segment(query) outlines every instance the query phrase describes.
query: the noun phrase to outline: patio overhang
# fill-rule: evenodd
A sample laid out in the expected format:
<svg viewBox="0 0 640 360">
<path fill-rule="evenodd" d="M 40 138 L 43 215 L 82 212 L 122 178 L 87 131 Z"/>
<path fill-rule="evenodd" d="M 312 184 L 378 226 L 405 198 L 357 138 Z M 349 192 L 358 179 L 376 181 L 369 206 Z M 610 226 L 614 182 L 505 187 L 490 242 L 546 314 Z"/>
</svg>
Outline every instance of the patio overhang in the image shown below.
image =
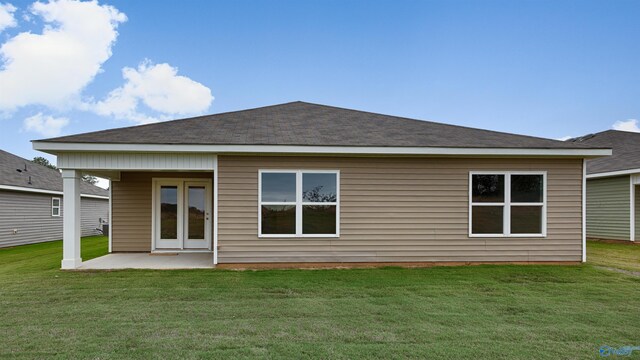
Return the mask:
<svg viewBox="0 0 640 360">
<path fill-rule="evenodd" d="M 62 170 L 63 184 L 63 202 L 65 214 L 63 224 L 63 252 L 62 269 L 73 269 L 86 268 L 81 258 L 80 227 L 80 197 L 79 186 L 83 174 L 88 174 L 108 178 L 112 182 L 121 180 L 121 175 L 126 172 L 179 172 L 183 173 L 196 172 L 211 172 L 213 182 L 213 203 L 209 206 L 212 210 L 213 229 L 208 236 L 210 240 L 209 246 L 210 252 L 204 254 L 182 255 L 175 258 L 164 256 L 149 259 L 141 257 L 130 256 L 120 257 L 117 253 L 115 264 L 120 263 L 119 259 L 125 260 L 129 258 L 141 261 L 141 264 L 151 264 L 149 268 L 167 268 L 159 264 L 163 261 L 167 261 L 167 266 L 175 266 L 177 259 L 184 260 L 189 257 L 202 258 L 208 258 L 207 267 L 213 267 L 217 262 L 218 255 L 217 236 L 218 217 L 217 198 L 217 171 L 218 159 L 216 154 L 208 153 L 120 153 L 104 154 L 88 152 L 69 152 L 58 154 L 58 167 Z M 109 253 L 112 249 L 113 229 L 117 224 L 112 223 L 109 229 Z M 113 219 L 113 202 L 111 190 L 114 184 L 110 184 L 110 202 L 109 207 L 110 219 Z M 189 262 L 185 263 L 178 261 L 177 265 L 192 268 Z M 92 260 L 91 267 L 101 263 Z M 131 268 L 131 260 L 126 267 Z"/>
</svg>

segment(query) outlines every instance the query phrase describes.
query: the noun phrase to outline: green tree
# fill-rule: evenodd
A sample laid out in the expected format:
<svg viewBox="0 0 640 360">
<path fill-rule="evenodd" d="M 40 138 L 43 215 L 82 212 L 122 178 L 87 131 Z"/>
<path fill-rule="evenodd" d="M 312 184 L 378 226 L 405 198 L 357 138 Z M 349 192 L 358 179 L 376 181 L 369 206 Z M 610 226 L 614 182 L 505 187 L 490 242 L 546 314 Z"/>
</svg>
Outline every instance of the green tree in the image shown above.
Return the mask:
<svg viewBox="0 0 640 360">
<path fill-rule="evenodd" d="M 59 169 L 54 165 L 49 162 L 50 161 L 43 157 L 34 157 L 32 161 L 32 162 L 55 170 Z M 97 177 L 89 175 L 82 175 L 82 180 L 93 185 L 95 185 L 98 181 Z"/>
<path fill-rule="evenodd" d="M 32 161 L 32 162 L 40 165 L 45 166 L 52 169 L 57 170 L 57 167 L 49 162 L 49 160 L 43 157 L 34 157 Z"/>
<path fill-rule="evenodd" d="M 98 181 L 97 177 L 89 175 L 83 175 L 82 178 L 82 180 L 93 185 L 95 185 Z"/>
</svg>

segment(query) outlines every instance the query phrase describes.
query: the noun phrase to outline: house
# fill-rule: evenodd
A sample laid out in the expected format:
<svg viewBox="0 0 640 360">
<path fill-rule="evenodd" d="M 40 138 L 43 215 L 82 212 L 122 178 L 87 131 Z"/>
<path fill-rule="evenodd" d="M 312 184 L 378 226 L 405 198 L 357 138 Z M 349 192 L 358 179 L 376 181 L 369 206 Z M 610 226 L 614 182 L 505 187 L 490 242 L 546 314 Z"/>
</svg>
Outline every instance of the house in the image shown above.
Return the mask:
<svg viewBox="0 0 640 360">
<path fill-rule="evenodd" d="M 35 163 L 7 152 L 0 150 L 0 247 L 6 247 L 47 241 L 60 240 L 63 236 L 63 219 L 65 215 L 63 200 L 63 180 L 59 171 Z M 101 234 L 100 230 L 103 223 L 108 223 L 109 200 L 107 191 L 98 187 L 85 182 L 80 182 L 80 200 L 81 206 L 79 236 L 85 236 Z"/>
<path fill-rule="evenodd" d="M 591 159 L 587 161 L 587 234 L 588 238 L 633 241 L 640 238 L 640 195 L 640 188 L 640 133 L 611 130 L 610 130 L 569 140 L 573 143 L 596 146 L 605 146 L 613 149 L 613 156 L 605 158 Z"/>
<path fill-rule="evenodd" d="M 88 173 L 112 179 L 111 252 L 161 253 L 210 252 L 213 264 L 264 263 L 393 262 L 579 262 L 585 260 L 584 223 L 584 159 L 612 154 L 608 148 L 456 126 L 300 102 L 296 102 L 260 108 L 34 141 L 34 148 L 57 156 L 64 180 L 65 210 L 72 213 L 65 224 L 63 269 L 80 268 L 79 231 L 73 219 L 78 219 L 79 174 Z"/>
</svg>

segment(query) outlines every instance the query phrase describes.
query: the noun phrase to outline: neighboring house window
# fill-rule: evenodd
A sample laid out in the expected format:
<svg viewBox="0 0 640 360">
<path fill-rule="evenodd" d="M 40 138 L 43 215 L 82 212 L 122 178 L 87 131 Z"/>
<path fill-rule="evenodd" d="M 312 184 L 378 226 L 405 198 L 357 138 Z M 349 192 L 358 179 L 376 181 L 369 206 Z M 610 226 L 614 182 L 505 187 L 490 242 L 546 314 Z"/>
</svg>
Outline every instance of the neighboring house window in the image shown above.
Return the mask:
<svg viewBox="0 0 640 360">
<path fill-rule="evenodd" d="M 469 236 L 478 237 L 508 236 L 513 237 L 540 237 L 546 236 L 546 172 L 470 172 L 469 207 Z"/>
<path fill-rule="evenodd" d="M 61 203 L 61 199 L 55 197 L 51 199 L 51 212 L 52 216 L 56 217 L 60 216 Z"/>
<path fill-rule="evenodd" d="M 259 237 L 337 237 L 339 233 L 339 172 L 313 170 L 305 171 L 277 170 L 259 170 Z"/>
</svg>

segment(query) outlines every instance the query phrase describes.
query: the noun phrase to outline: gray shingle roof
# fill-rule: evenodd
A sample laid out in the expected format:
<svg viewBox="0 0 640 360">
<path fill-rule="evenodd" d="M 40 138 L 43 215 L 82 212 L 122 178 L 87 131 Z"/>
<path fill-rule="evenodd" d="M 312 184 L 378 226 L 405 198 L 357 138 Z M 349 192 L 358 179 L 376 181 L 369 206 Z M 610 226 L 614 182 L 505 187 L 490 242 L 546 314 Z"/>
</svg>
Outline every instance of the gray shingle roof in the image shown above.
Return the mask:
<svg viewBox="0 0 640 360">
<path fill-rule="evenodd" d="M 63 191 L 63 182 L 62 177 L 59 171 L 34 163 L 28 160 L 2 150 L 0 150 L 0 185 L 5 185 L 36 189 L 54 191 Z M 108 191 L 101 188 L 82 181 L 80 185 L 81 193 L 85 195 L 89 195 L 108 196 Z"/>
<path fill-rule="evenodd" d="M 543 149 L 594 148 L 588 145 L 450 125 L 301 102 L 288 103 L 247 110 L 210 115 L 125 128 L 114 129 L 48 139 L 43 141 L 56 142 L 142 144 L 255 145 L 343 146 L 418 147 L 504 148 L 536 148 Z"/>
<path fill-rule="evenodd" d="M 608 130 L 602 132 L 568 140 L 568 142 L 590 145 L 598 147 L 611 147 L 613 152 L 612 156 L 601 158 L 591 159 L 587 161 L 587 173 L 591 174 L 640 168 L 640 133 L 612 130 Z"/>
</svg>

